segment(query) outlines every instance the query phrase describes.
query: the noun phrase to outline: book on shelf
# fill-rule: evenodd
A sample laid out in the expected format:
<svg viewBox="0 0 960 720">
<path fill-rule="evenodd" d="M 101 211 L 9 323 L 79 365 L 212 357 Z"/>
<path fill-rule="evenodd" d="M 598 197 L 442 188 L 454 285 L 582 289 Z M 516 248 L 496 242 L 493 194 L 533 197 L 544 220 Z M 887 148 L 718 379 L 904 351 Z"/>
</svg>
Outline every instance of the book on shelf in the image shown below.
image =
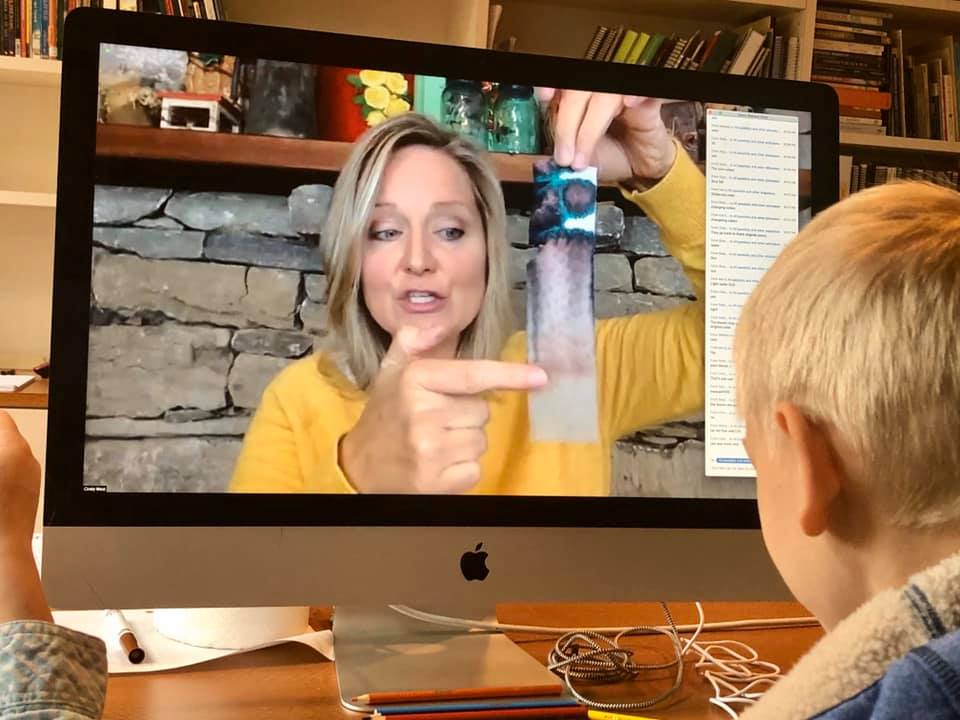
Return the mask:
<svg viewBox="0 0 960 720">
<path fill-rule="evenodd" d="M 627 55 L 624 61 L 627 64 L 637 64 L 638 61 L 650 40 L 650 35 L 645 32 L 639 32 L 637 37 Z"/>
<path fill-rule="evenodd" d="M 676 68 L 680 61 L 680 58 L 686 45 L 687 39 L 679 38 L 670 50 L 669 56 L 663 64 L 663 67 L 668 68 Z"/>
<path fill-rule="evenodd" d="M 761 49 L 766 36 L 755 30 L 749 29 L 747 33 L 731 63 L 727 73 L 737 75 L 746 75 L 752 67 L 754 61 Z"/>
<path fill-rule="evenodd" d="M 815 38 L 814 43 L 814 50 L 822 50 L 833 51 L 837 53 L 880 56 L 884 55 L 886 51 L 885 43 L 867 43 L 833 40 L 819 38 Z"/>
<path fill-rule="evenodd" d="M 596 59 L 599 49 L 608 30 L 605 26 L 598 25 L 585 52 L 583 58 L 591 60 Z"/>
<path fill-rule="evenodd" d="M 600 46 L 595 59 L 606 61 L 612 47 L 618 31 L 617 28 L 607 28 Z"/>
<path fill-rule="evenodd" d="M 836 23 L 849 26 L 872 28 L 882 27 L 883 21 L 892 17 L 891 13 L 860 8 L 838 7 L 825 6 L 821 10 L 818 5 L 816 16 L 816 22 Z"/>
<path fill-rule="evenodd" d="M 702 52 L 707 41 L 704 37 L 699 37 L 692 49 L 688 49 L 686 56 L 681 62 L 680 69 L 692 69 L 695 62 L 695 58 L 699 57 Z"/>
<path fill-rule="evenodd" d="M 666 61 L 675 44 L 678 42 L 678 36 L 674 33 L 664 39 L 662 43 L 652 58 L 649 64 L 656 67 L 664 67 Z"/>
<path fill-rule="evenodd" d="M 795 79 L 799 47 L 797 37 L 776 33 L 776 18 L 767 16 L 741 27 L 708 32 L 697 30 L 687 35 L 640 28 L 597 26 L 583 54 L 584 59 L 636 65 L 707 72 L 719 72 L 751 76 Z"/>
<path fill-rule="evenodd" d="M 613 62 L 625 62 L 628 55 L 639 35 L 636 31 L 628 29 L 624 31 L 622 38 L 613 56 Z"/>
<path fill-rule="evenodd" d="M 68 13 L 79 7 L 94 7 L 108 10 L 131 11 L 216 20 L 226 19 L 221 0 L 0 0 L 0 54 L 8 56 L 49 58 L 54 59 L 59 58 L 59 41 L 62 36 L 65 18 Z"/>
<path fill-rule="evenodd" d="M 799 76 L 799 38 L 795 36 L 791 36 L 788 41 L 786 54 L 784 74 L 783 77 L 786 79 L 796 80 Z"/>
<path fill-rule="evenodd" d="M 853 157 L 849 155 L 839 155 L 839 199 L 841 200 L 849 196 L 851 189 L 851 180 L 853 161 Z"/>
<path fill-rule="evenodd" d="M 907 60 L 911 70 L 912 99 L 914 111 L 913 116 L 914 127 L 913 125 L 914 136 L 921 138 L 931 138 L 931 126 L 929 92 L 929 69 L 926 63 L 915 63 L 911 57 Z"/>
<path fill-rule="evenodd" d="M 777 68 L 785 69 L 785 58 L 786 46 L 783 35 L 775 35 L 773 42 L 770 59 L 771 66 L 770 70 L 771 76 L 775 73 Z"/>
</svg>

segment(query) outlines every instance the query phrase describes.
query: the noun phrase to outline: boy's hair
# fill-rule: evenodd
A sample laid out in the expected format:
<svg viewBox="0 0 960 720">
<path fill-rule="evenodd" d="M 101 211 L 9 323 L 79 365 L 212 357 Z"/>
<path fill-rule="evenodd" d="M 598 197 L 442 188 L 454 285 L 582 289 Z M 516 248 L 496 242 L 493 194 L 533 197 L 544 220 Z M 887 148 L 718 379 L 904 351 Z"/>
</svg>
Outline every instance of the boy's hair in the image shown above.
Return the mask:
<svg viewBox="0 0 960 720">
<path fill-rule="evenodd" d="M 793 402 L 813 421 L 832 429 L 849 456 L 840 458 L 849 474 L 898 527 L 933 527 L 960 518 L 960 193 L 927 183 L 909 182 L 884 185 L 860 192 L 816 216 L 782 252 L 746 302 L 737 327 L 734 350 L 739 413 L 766 424 L 777 401 Z"/>
</svg>

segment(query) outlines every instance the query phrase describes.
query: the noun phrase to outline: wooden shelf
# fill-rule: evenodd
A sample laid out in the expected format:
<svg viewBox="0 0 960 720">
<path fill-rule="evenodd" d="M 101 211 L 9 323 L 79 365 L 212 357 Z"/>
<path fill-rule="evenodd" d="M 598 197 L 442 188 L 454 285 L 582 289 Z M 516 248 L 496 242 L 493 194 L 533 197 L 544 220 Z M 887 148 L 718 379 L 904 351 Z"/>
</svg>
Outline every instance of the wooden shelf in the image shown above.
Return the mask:
<svg viewBox="0 0 960 720">
<path fill-rule="evenodd" d="M 866 134 L 847 132 L 840 132 L 840 146 L 894 150 L 928 153 L 953 154 L 960 154 L 960 143 L 937 140 Z"/>
<path fill-rule="evenodd" d="M 47 59 L 0 56 L 0 84 L 28 85 L 58 88 L 60 84 L 61 65 L 59 61 Z"/>
<path fill-rule="evenodd" d="M 0 408 L 7 409 L 13 408 L 34 409 L 46 409 L 48 405 L 49 380 L 38 378 L 27 386 L 16 392 L 0 392 Z"/>
<path fill-rule="evenodd" d="M 183 130 L 163 130 L 151 127 L 100 124 L 97 128 L 97 155 L 101 157 L 135 158 L 263 167 L 274 167 L 339 172 L 350 151 L 352 143 L 254 135 L 239 135 Z M 491 153 L 493 163 L 501 180 L 505 182 L 531 182 L 531 163 L 544 156 Z"/>
<path fill-rule="evenodd" d="M 0 190 L 0 207 L 33 207 L 54 209 L 56 205 L 56 193 L 50 193 L 26 192 Z"/>
<path fill-rule="evenodd" d="M 609 11 L 629 13 L 638 15 L 689 18 L 696 17 L 702 19 L 734 24 L 743 23 L 765 14 L 778 14 L 784 11 L 800 11 L 806 8 L 807 0 L 728 0 L 721 2 L 714 0 L 550 0 L 549 5 L 556 6 L 580 8 L 595 11 Z M 506 13 L 511 4 L 531 3 L 545 5 L 544 0 L 502 0 Z"/>
</svg>

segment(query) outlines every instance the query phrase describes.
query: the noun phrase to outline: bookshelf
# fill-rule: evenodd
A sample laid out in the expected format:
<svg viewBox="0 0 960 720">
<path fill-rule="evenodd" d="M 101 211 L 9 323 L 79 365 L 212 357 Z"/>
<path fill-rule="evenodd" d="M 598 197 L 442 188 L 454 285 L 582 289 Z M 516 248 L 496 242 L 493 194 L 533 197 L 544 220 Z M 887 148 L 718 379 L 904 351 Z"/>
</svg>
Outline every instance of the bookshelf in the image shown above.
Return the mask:
<svg viewBox="0 0 960 720">
<path fill-rule="evenodd" d="M 97 131 L 97 156 L 104 157 L 156 160 L 176 160 L 200 163 L 234 164 L 255 167 L 259 166 L 336 172 L 342 167 L 352 147 L 350 143 L 318 140 L 307 140 L 255 135 L 209 134 L 195 132 L 120 125 L 99 125 Z M 531 182 L 531 163 L 544 156 L 491 153 L 493 162 L 501 182 Z"/>
<path fill-rule="evenodd" d="M 0 367 L 32 367 L 48 356 L 51 305 L 53 236 L 56 181 L 60 77 L 61 64 L 56 61 L 37 58 L 0 57 L 0 139 L 0 189 L 0 257 L 11 259 L 0 264 L 0 286 L 11 303 L 0 306 L 0 337 L 14 340 L 0 344 Z"/>
</svg>

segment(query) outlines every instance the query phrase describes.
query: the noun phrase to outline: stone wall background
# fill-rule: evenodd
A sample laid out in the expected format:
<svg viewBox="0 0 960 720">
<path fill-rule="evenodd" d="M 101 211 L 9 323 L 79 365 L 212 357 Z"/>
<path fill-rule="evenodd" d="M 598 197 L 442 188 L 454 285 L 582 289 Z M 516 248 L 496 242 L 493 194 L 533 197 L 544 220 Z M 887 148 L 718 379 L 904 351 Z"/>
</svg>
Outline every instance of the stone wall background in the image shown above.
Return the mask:
<svg viewBox="0 0 960 720">
<path fill-rule="evenodd" d="M 265 386 L 287 364 L 310 353 L 316 340 L 326 334 L 326 284 L 318 238 L 333 190 L 327 185 L 302 185 L 286 196 L 99 185 L 96 189 L 85 464 L 85 484 L 113 491 L 225 491 L 243 436 Z M 657 227 L 646 217 L 624 213 L 616 203 L 602 203 L 598 226 L 598 249 L 595 259 L 595 311 L 600 318 L 655 311 L 689 301 L 694 294 L 678 263 L 663 249 Z M 613 496 L 754 497 L 753 480 L 704 478 L 704 432 L 702 416 L 653 428 L 618 442 L 613 449 Z M 525 265 L 535 251 L 527 245 L 528 218 L 519 210 L 508 211 L 511 285 L 518 329 L 525 323 Z"/>
</svg>

